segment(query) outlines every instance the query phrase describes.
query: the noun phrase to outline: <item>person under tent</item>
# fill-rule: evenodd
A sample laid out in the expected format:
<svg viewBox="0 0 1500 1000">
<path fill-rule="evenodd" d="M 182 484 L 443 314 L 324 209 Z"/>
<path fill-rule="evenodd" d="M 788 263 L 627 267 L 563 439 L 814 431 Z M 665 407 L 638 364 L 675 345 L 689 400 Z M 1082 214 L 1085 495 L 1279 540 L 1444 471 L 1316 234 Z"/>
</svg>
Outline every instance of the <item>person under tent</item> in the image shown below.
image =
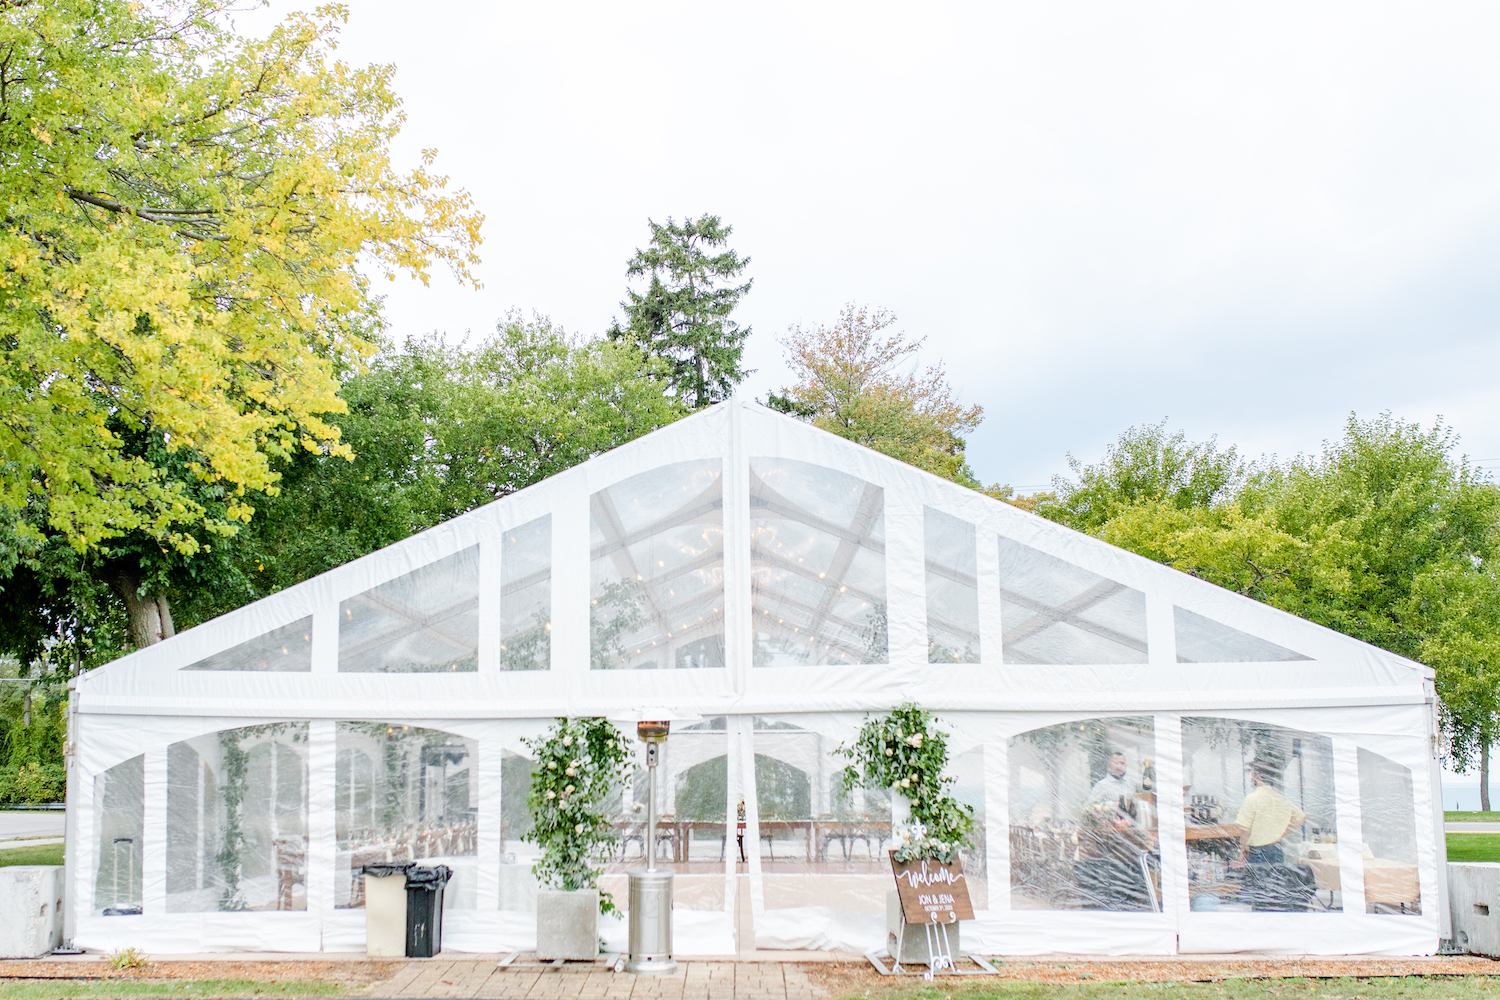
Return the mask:
<svg viewBox="0 0 1500 1000">
<path fill-rule="evenodd" d="M 1272 783 L 1277 771 L 1271 762 L 1257 758 L 1248 765 L 1253 789 L 1244 799 L 1235 822 L 1244 830 L 1240 838 L 1241 862 L 1253 865 L 1283 864 L 1286 858 L 1281 841 L 1293 830 L 1301 827 L 1307 820 L 1306 813 L 1275 789 Z"/>
</svg>

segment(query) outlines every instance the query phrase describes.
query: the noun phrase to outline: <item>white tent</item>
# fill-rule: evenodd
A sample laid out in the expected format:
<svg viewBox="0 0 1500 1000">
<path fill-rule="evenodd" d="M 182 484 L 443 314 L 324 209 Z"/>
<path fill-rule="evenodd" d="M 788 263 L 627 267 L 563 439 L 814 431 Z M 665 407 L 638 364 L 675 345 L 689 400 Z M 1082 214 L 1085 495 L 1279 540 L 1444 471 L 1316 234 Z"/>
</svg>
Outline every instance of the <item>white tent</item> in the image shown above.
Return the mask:
<svg viewBox="0 0 1500 1000">
<path fill-rule="evenodd" d="M 738 399 L 688 418 L 530 488 L 81 676 L 72 695 L 68 919 L 77 946 L 167 953 L 224 950 L 350 951 L 364 947 L 358 865 L 381 859 L 433 859 L 456 869 L 446 903 L 445 948 L 490 953 L 535 942 L 525 743 L 561 715 L 608 715 L 661 704 L 703 721 L 676 730 L 667 745 L 661 794 L 663 850 L 678 868 L 676 931 L 679 955 L 735 953 L 737 893 L 749 892 L 759 948 L 863 950 L 883 944 L 892 804 L 884 790 L 839 791 L 837 750 L 868 716 L 911 700 L 937 713 L 948 732 L 955 796 L 974 807 L 980 831 L 964 859 L 979 910 L 963 945 L 989 953 L 1431 953 L 1446 932 L 1431 670 L 1036 517 Z M 604 882 L 624 905 L 623 874 L 643 853 L 640 775 L 618 804 L 622 845 Z M 1248 824 L 1286 832 L 1241 868 L 1232 823 L 1247 816 L 1253 771 L 1278 791 Z M 735 837 L 736 805 L 745 805 L 744 864 Z"/>
</svg>

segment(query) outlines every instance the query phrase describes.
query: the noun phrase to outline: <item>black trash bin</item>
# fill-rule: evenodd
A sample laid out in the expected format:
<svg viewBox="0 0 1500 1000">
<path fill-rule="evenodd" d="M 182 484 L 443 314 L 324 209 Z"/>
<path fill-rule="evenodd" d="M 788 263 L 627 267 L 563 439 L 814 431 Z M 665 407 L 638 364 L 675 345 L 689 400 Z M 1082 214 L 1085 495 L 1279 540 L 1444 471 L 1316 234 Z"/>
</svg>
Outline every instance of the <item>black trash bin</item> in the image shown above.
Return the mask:
<svg viewBox="0 0 1500 1000">
<path fill-rule="evenodd" d="M 432 957 L 440 952 L 444 887 L 453 874 L 448 865 L 428 866 L 412 866 L 407 873 L 407 936 L 406 951 L 407 957 Z"/>
</svg>

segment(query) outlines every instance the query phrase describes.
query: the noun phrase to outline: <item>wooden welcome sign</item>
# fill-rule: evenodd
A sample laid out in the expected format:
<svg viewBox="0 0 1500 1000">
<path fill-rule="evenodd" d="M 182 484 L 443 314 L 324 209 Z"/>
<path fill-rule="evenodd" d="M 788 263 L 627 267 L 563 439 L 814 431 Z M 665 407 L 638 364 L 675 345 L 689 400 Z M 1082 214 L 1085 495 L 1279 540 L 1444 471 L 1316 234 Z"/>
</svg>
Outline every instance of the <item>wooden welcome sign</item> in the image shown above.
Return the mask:
<svg viewBox="0 0 1500 1000">
<path fill-rule="evenodd" d="M 892 850 L 890 854 L 899 898 L 906 924 L 947 923 L 957 920 L 973 920 L 974 914 L 965 878 L 959 861 L 949 864 L 929 860 L 897 861 Z"/>
</svg>

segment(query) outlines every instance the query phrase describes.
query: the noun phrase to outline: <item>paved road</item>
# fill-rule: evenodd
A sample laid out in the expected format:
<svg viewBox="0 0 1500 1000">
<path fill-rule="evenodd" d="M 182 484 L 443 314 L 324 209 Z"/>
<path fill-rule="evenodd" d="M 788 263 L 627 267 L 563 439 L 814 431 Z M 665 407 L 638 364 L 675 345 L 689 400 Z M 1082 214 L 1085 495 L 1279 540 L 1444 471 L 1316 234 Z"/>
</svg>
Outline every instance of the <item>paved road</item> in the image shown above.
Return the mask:
<svg viewBox="0 0 1500 1000">
<path fill-rule="evenodd" d="M 61 837 L 65 831 L 65 812 L 61 810 L 54 811 L 0 811 L 0 841 L 18 837 L 33 837 L 42 836 Z"/>
<path fill-rule="evenodd" d="M 1500 833 L 1500 822 L 1445 822 L 1445 832 L 1495 833 Z"/>
</svg>

